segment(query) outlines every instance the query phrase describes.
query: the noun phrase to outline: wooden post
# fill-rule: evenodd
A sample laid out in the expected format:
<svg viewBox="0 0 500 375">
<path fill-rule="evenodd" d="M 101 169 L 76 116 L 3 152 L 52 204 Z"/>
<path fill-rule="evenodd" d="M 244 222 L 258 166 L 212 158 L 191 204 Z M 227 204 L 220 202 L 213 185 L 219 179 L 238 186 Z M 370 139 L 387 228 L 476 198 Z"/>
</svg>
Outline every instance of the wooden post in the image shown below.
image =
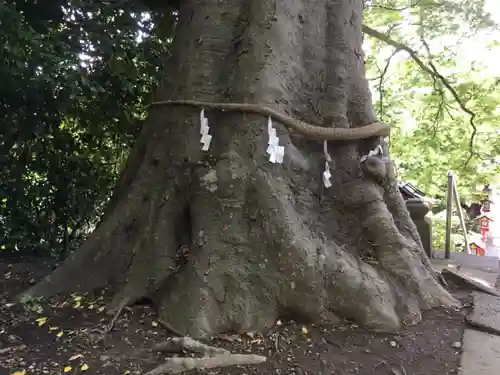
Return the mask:
<svg viewBox="0 0 500 375">
<path fill-rule="evenodd" d="M 453 175 L 451 171 L 448 171 L 448 182 L 447 186 L 446 207 L 446 220 L 445 243 L 445 259 L 450 259 L 451 255 L 451 234 L 452 214 L 452 210 L 453 188 Z"/>
<path fill-rule="evenodd" d="M 452 176 L 453 188 L 453 194 L 456 207 L 457 207 L 457 211 L 464 236 L 465 247 L 464 251 L 468 254 L 472 253 L 471 252 L 470 245 L 468 239 L 467 231 L 466 227 L 463 213 L 459 198 L 458 192 L 456 186 L 456 181 L 454 177 L 455 176 Z"/>
</svg>

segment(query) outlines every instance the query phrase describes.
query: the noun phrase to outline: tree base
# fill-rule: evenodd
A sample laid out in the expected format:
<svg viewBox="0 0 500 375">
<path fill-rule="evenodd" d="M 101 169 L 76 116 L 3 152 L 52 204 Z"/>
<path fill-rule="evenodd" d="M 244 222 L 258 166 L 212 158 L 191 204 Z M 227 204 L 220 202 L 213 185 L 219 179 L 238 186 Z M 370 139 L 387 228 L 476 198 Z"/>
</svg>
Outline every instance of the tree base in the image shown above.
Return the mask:
<svg viewBox="0 0 500 375">
<path fill-rule="evenodd" d="M 273 327 L 278 319 L 293 319 L 297 321 L 335 323 L 341 318 L 351 319 L 374 330 L 392 332 L 399 330 L 403 324 L 414 324 L 421 320 L 421 310 L 442 306 L 458 306 L 458 302 L 440 285 L 418 241 L 418 237 L 394 182 L 391 164 L 387 158 L 371 157 L 363 163 L 364 178 L 333 187 L 320 198 L 315 196 L 318 186 L 305 191 L 307 173 L 288 176 L 276 172 L 280 166 L 261 167 L 252 170 L 250 164 L 235 153 L 229 153 L 212 168 L 200 167 L 197 182 L 192 182 L 188 195 L 171 186 L 133 208 L 122 203 L 95 232 L 83 247 L 50 276 L 27 292 L 30 296 L 45 296 L 77 289 L 85 291 L 108 285 L 115 291 L 115 297 L 109 308 L 116 309 L 146 297 L 157 307 L 159 319 L 179 334 L 205 338 L 227 332 L 261 332 Z M 90 267 L 100 270 L 91 278 L 87 277 Z M 132 224 L 135 242 L 128 241 Z M 111 242 L 118 244 L 110 249 Z"/>
</svg>

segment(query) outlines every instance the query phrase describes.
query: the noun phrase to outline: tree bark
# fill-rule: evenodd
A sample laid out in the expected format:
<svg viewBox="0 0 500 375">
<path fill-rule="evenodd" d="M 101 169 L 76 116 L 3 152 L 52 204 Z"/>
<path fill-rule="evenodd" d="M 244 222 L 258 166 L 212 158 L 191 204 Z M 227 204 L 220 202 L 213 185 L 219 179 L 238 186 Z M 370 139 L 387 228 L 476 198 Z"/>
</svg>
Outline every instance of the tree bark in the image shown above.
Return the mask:
<svg viewBox="0 0 500 375">
<path fill-rule="evenodd" d="M 331 323 L 347 317 L 376 330 L 395 331 L 406 323 L 418 322 L 424 309 L 458 304 L 436 279 L 396 185 L 396 180 L 385 142 L 380 138 L 351 142 L 328 142 L 332 160 L 332 188 L 323 188 L 322 175 L 325 163 L 322 142 L 308 139 L 275 122 L 281 144 L 285 146 L 284 164 L 270 164 L 267 154 L 267 118 L 257 114 L 205 110 L 213 137 L 209 152 L 201 151 L 199 139 L 199 108 L 172 105 L 152 106 L 137 147 L 124 174 L 113 209 L 84 245 L 55 272 L 27 292 L 27 296 L 47 296 L 70 291 L 85 291 L 109 285 L 115 293 L 112 308 L 147 297 L 156 305 L 160 320 L 193 337 L 205 337 L 228 331 L 262 331 L 273 326 L 278 318 Z M 363 62 L 362 43 L 362 0 L 292 0 L 285 2 L 270 0 L 184 0 L 180 9 L 178 31 L 163 79 L 154 100 L 187 100 L 260 104 L 313 124 L 352 128 L 376 122 Z M 378 144 L 383 146 L 385 155 L 359 160 Z"/>
</svg>

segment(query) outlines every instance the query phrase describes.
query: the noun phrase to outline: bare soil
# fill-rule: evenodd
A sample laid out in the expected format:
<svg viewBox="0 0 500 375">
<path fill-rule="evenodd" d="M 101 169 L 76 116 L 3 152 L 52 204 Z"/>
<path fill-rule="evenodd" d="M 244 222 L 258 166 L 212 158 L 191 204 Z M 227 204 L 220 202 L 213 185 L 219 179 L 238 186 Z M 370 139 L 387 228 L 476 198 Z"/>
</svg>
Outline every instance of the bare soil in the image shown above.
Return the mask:
<svg viewBox="0 0 500 375">
<path fill-rule="evenodd" d="M 167 332 L 156 322 L 154 312 L 146 305 L 136 306 L 125 310 L 116 324 L 115 329 L 108 334 L 105 344 L 94 342 L 101 334 L 97 331 L 109 324 L 110 318 L 103 310 L 107 296 L 69 296 L 64 299 L 54 299 L 41 303 L 33 300 L 29 305 L 11 304 L 14 296 L 50 272 L 54 265 L 52 261 L 25 259 L 2 259 L 0 266 L 0 375 L 9 375 L 17 371 L 25 370 L 27 375 L 38 374 L 103 374 L 107 375 L 142 374 L 162 363 L 165 356 L 144 350 L 169 337 Z M 287 324 L 279 325 L 265 335 L 235 336 L 213 341 L 212 345 L 221 346 L 234 352 L 259 354 L 269 357 L 267 362 L 259 366 L 237 367 L 190 373 L 247 375 L 254 374 L 327 374 L 405 375 L 454 374 L 458 371 L 460 352 L 457 343 L 461 341 L 467 310 L 456 311 L 437 310 L 426 312 L 423 323 L 408 327 L 398 335 L 377 334 L 369 332 L 351 323 L 346 323 L 333 328 Z M 467 295 L 454 293 L 463 302 L 469 299 Z"/>
</svg>

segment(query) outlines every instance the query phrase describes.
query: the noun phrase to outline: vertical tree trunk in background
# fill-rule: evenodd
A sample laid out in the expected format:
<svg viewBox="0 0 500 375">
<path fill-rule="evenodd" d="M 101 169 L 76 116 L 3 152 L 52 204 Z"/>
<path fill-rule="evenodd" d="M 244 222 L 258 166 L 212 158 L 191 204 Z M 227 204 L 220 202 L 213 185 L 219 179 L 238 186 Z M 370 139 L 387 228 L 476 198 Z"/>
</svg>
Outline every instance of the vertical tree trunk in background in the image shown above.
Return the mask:
<svg viewBox="0 0 500 375">
<path fill-rule="evenodd" d="M 209 152 L 200 151 L 199 107 L 154 105 L 121 181 L 115 207 L 86 243 L 53 274 L 28 291 L 27 295 L 47 296 L 70 290 L 85 290 L 108 285 L 115 291 L 114 307 L 148 296 L 158 309 L 159 317 L 181 331 L 198 338 L 233 330 L 260 331 L 272 326 L 279 317 L 334 323 L 339 317 L 353 319 L 374 329 L 397 330 L 404 323 L 419 322 L 422 309 L 457 303 L 437 282 L 397 188 L 393 167 L 388 157 L 372 156 L 362 163 L 359 158 L 380 143 L 379 139 L 350 142 L 328 142 L 332 159 L 332 188 L 323 188 L 322 173 L 325 164 L 322 141 L 308 139 L 275 122 L 281 145 L 285 146 L 284 164 L 271 164 L 267 159 L 267 118 L 255 114 L 206 110 L 213 139 Z M 189 99 L 208 102 L 257 103 L 314 124 L 345 128 L 362 126 L 376 121 L 363 63 L 362 42 L 362 0 L 292 0 L 284 2 L 269 0 L 183 0 L 173 52 L 155 100 Z"/>
</svg>

